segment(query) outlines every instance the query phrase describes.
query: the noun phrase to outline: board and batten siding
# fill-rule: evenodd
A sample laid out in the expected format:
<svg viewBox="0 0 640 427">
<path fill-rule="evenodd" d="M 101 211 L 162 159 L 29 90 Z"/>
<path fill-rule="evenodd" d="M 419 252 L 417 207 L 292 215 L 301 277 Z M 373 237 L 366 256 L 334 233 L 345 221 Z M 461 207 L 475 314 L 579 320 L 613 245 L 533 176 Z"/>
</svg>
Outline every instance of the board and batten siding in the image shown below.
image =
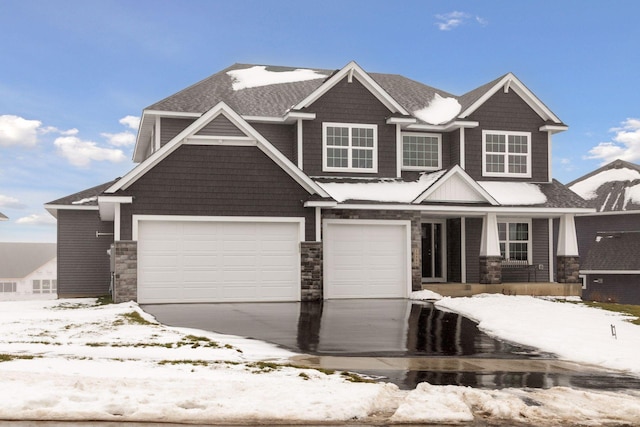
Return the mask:
<svg viewBox="0 0 640 427">
<path fill-rule="evenodd" d="M 386 119 L 391 113 L 380 101 L 355 78 L 349 84 L 346 77 L 306 109 L 305 112 L 316 113 L 316 120 L 304 122 L 303 136 L 304 140 L 303 153 L 304 171 L 311 176 L 352 176 L 375 177 L 393 177 L 397 176 L 396 153 L 396 125 L 386 125 Z M 325 122 L 357 124 L 368 124 L 377 125 L 378 147 L 377 151 L 378 173 L 354 172 L 323 172 L 323 155 L 322 146 L 323 126 Z"/>
<path fill-rule="evenodd" d="M 91 297 L 108 295 L 110 283 L 110 258 L 107 252 L 113 241 L 113 222 L 105 222 L 101 221 L 97 210 L 69 210 L 59 209 L 57 219 L 58 296 L 62 298 L 69 297 Z M 97 236 L 95 232 L 107 234 Z"/>
<path fill-rule="evenodd" d="M 121 238 L 126 241 L 132 237 L 131 222 L 132 214 L 159 215 L 219 216 L 264 216 L 305 218 L 306 241 L 315 241 L 315 209 L 302 207 L 310 194 L 266 155 L 256 147 L 183 145 L 129 187 L 124 194 L 134 196 L 133 204 L 121 206 Z"/>
<path fill-rule="evenodd" d="M 465 129 L 465 170 L 474 180 L 500 180 L 505 178 L 495 177 L 483 177 L 482 137 L 482 130 L 531 132 L 531 151 L 532 157 L 531 162 L 532 174 L 531 178 L 515 178 L 535 182 L 548 182 L 548 133 L 539 131 L 540 126 L 546 124 L 529 105 L 512 90 L 507 93 L 500 90 L 491 97 L 477 110 L 466 119 L 468 120 L 479 121 L 480 127 Z"/>
</svg>

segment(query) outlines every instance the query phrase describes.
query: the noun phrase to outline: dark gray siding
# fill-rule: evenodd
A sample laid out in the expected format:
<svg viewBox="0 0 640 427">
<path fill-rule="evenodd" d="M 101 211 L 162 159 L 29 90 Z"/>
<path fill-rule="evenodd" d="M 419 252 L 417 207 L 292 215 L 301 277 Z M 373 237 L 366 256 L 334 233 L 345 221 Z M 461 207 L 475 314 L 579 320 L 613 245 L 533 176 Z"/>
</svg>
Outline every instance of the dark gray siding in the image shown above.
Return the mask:
<svg viewBox="0 0 640 427">
<path fill-rule="evenodd" d="M 622 275 L 601 275 L 594 274 L 586 276 L 585 280 L 586 287 L 582 293 L 583 300 L 590 300 L 602 302 L 613 302 L 623 304 L 629 304 L 640 305 L 640 275 L 636 274 Z M 601 281 L 601 283 L 595 283 L 596 280 Z"/>
<path fill-rule="evenodd" d="M 113 242 L 113 235 L 96 237 L 96 232 L 105 233 L 113 233 L 113 222 L 101 222 L 97 210 L 58 210 L 57 233 L 58 293 L 59 297 L 88 297 L 108 295 L 110 283 L 110 259 L 107 252 Z"/>
<path fill-rule="evenodd" d="M 187 127 L 193 123 L 196 119 L 172 118 L 161 118 L 160 126 L 160 130 L 161 134 L 160 139 L 161 146 L 163 146 L 171 140 Z"/>
<path fill-rule="evenodd" d="M 479 256 L 481 240 L 482 226 L 482 218 L 466 218 L 466 258 L 467 280 L 468 283 L 479 283 Z"/>
<path fill-rule="evenodd" d="M 480 122 L 480 127 L 465 130 L 465 161 L 466 171 L 476 180 L 482 180 L 505 179 L 503 178 L 491 178 L 482 176 L 482 130 L 513 131 L 531 132 L 532 142 L 532 177 L 529 181 L 538 182 L 548 182 L 548 133 L 538 131 L 545 122 L 512 90 L 505 94 L 501 89 L 484 103 L 484 104 L 467 119 Z"/>
<path fill-rule="evenodd" d="M 447 168 L 452 166 L 456 164 L 460 165 L 460 143 L 459 145 L 460 137 L 460 130 L 456 130 L 446 134 L 448 137 L 448 143 L 449 161 L 445 164 L 443 161 L 443 168 Z"/>
<path fill-rule="evenodd" d="M 581 259 L 586 259 L 588 253 L 596 237 L 596 232 L 625 231 L 640 231 L 640 212 L 635 214 L 600 215 L 596 216 L 577 216 L 575 219 L 579 252 Z"/>
<path fill-rule="evenodd" d="M 304 171 L 311 176 L 336 176 L 345 175 L 349 176 L 396 177 L 396 125 L 386 125 L 386 119 L 391 112 L 355 78 L 349 84 L 345 78 L 305 110 L 316 114 L 316 120 L 304 123 Z M 330 122 L 364 124 L 377 124 L 378 140 L 378 173 L 327 173 L 322 171 L 323 154 L 322 149 L 322 122 Z"/>
<path fill-rule="evenodd" d="M 197 132 L 197 135 L 210 136 L 246 136 L 244 132 L 237 128 L 228 118 L 221 114 L 213 119 L 205 126 L 201 130 Z"/>
<path fill-rule="evenodd" d="M 221 216 L 258 216 L 305 217 L 306 240 L 315 240 L 315 210 L 302 207 L 310 194 L 256 147 L 206 146 L 186 145 L 179 148 L 128 188 L 125 193 L 134 197 L 134 204 L 122 208 L 122 240 L 131 239 L 131 214 Z"/>
<path fill-rule="evenodd" d="M 292 162 L 297 165 L 297 153 L 296 149 L 297 141 L 297 125 L 268 124 L 260 123 L 251 123 L 251 126 L 255 129 L 271 143 Z"/>
</svg>

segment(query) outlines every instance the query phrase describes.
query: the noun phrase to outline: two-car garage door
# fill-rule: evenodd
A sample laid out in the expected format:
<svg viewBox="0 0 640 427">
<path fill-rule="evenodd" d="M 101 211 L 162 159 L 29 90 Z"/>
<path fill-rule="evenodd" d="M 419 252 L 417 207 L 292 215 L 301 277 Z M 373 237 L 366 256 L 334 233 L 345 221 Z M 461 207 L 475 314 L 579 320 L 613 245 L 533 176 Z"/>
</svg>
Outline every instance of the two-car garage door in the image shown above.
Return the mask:
<svg viewBox="0 0 640 427">
<path fill-rule="evenodd" d="M 300 261 L 299 248 L 301 224 L 300 220 L 288 221 L 220 221 L 142 220 L 138 222 L 138 301 L 142 303 L 265 301 L 295 301 L 300 299 Z"/>
</svg>

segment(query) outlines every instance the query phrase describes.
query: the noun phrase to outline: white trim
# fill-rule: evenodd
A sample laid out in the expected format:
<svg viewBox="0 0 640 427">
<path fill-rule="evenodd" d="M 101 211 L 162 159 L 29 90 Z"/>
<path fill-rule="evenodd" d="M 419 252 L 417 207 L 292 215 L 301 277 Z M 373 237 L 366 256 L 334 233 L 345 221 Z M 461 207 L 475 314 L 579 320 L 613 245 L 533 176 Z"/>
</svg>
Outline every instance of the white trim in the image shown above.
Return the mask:
<svg viewBox="0 0 640 427">
<path fill-rule="evenodd" d="M 552 174 L 552 134 L 553 133 L 549 132 L 547 137 L 548 139 L 547 157 L 548 161 L 548 182 L 551 183 L 553 175 Z"/>
<path fill-rule="evenodd" d="M 301 110 L 309 106 L 321 97 L 344 78 L 350 75 L 354 77 L 384 105 L 392 112 L 398 112 L 405 115 L 411 115 L 396 101 L 357 64 L 353 61 L 335 73 L 313 92 L 291 109 L 296 110 Z"/>
<path fill-rule="evenodd" d="M 386 124 L 408 125 L 417 123 L 417 119 L 412 117 L 391 117 L 387 119 L 386 120 Z"/>
<path fill-rule="evenodd" d="M 321 242 L 322 240 L 322 216 L 321 207 L 317 206 L 316 208 L 315 206 L 315 241 L 317 242 Z"/>
<path fill-rule="evenodd" d="M 302 119 L 298 119 L 297 122 L 297 167 L 301 170 L 303 170 L 303 123 Z"/>
<path fill-rule="evenodd" d="M 402 177 L 403 149 L 402 132 L 400 124 L 396 124 L 396 175 L 399 179 Z"/>
<path fill-rule="evenodd" d="M 550 120 L 556 123 L 561 123 L 560 119 L 547 107 L 512 73 L 508 73 L 497 83 L 470 106 L 459 115 L 460 118 L 466 118 L 474 112 L 496 93 L 508 83 L 510 89 L 511 89 L 527 103 L 539 116 L 545 120 Z"/>
<path fill-rule="evenodd" d="M 425 200 L 439 188 L 449 179 L 454 175 L 458 175 L 462 180 L 466 182 L 469 186 L 489 203 L 494 206 L 498 206 L 499 204 L 486 190 L 475 181 L 458 165 L 454 165 L 450 170 L 412 201 L 413 204 L 420 204 Z"/>
<path fill-rule="evenodd" d="M 326 122 L 322 122 L 322 168 L 323 172 L 346 172 L 369 173 L 378 173 L 378 126 L 374 124 L 348 123 Z M 331 146 L 327 145 L 327 127 L 348 128 L 348 139 L 349 145 L 345 146 Z M 347 149 L 347 167 L 331 167 L 327 166 L 327 152 L 328 148 L 343 149 Z M 353 129 L 369 129 L 373 130 L 373 147 L 367 147 L 353 146 Z M 372 168 L 360 168 L 352 167 L 352 162 L 353 150 L 364 150 L 372 152 Z"/>
<path fill-rule="evenodd" d="M 505 177 L 528 178 L 532 178 L 532 137 L 530 132 L 509 131 L 487 130 L 482 130 L 482 177 Z M 496 152 L 488 152 L 493 155 L 503 155 L 504 159 L 504 172 L 488 172 L 486 158 L 488 153 L 486 147 L 487 142 L 485 137 L 490 134 L 491 135 L 501 135 L 505 136 L 505 149 L 504 153 Z M 510 154 L 521 156 L 526 155 L 526 161 L 527 173 L 512 173 L 508 172 L 509 166 L 508 158 Z M 509 144 L 508 140 L 509 136 L 527 136 L 527 153 L 509 153 L 508 148 Z"/>
<path fill-rule="evenodd" d="M 288 111 L 285 115 L 281 117 L 277 116 L 260 116 L 242 115 L 243 120 L 248 122 L 259 123 L 280 123 L 291 124 L 298 120 L 314 120 L 316 117 L 316 113 L 311 113 L 296 111 Z"/>
<path fill-rule="evenodd" d="M 467 283 L 467 277 L 466 254 L 466 217 L 462 216 L 461 219 L 461 242 L 460 240 L 461 246 L 461 283 Z"/>
<path fill-rule="evenodd" d="M 539 130 L 544 132 L 548 132 L 551 134 L 562 132 L 568 130 L 568 126 L 564 125 L 544 125 L 539 128 Z"/>
<path fill-rule="evenodd" d="M 581 289 L 587 289 L 587 284 L 586 282 L 587 276 L 583 274 L 579 274 L 579 278 L 581 281 Z"/>
<path fill-rule="evenodd" d="M 582 217 L 602 216 L 617 215 L 640 215 L 640 210 L 617 211 L 610 211 L 596 212 L 594 207 L 594 209 L 593 210 L 592 208 L 590 213 L 585 213 L 577 214 L 577 216 Z"/>
<path fill-rule="evenodd" d="M 454 216 L 476 214 L 476 216 L 481 216 L 489 212 L 499 213 L 501 215 L 527 215 L 530 217 L 546 217 L 550 215 L 560 217 L 565 214 L 572 214 L 583 213 L 589 209 L 583 208 L 538 208 L 524 207 L 520 208 L 516 207 L 488 206 L 462 206 L 450 205 L 446 206 L 430 205 L 408 204 L 365 204 L 346 203 L 339 204 L 334 208 L 341 209 L 355 209 L 360 210 L 364 209 L 383 210 L 400 210 L 440 212 L 449 214 Z"/>
<path fill-rule="evenodd" d="M 492 212 L 489 212 L 483 216 L 480 248 L 479 255 L 489 257 L 497 257 L 501 256 L 499 241 L 498 222 L 496 213 Z"/>
<path fill-rule="evenodd" d="M 153 136 L 154 134 L 154 149 L 151 151 L 154 152 L 160 149 L 161 147 L 161 119 L 160 115 L 155 117 L 154 131 Z"/>
<path fill-rule="evenodd" d="M 98 196 L 98 203 L 120 203 L 129 204 L 133 203 L 133 196 L 106 196 L 100 195 L 102 196 Z"/>
<path fill-rule="evenodd" d="M 465 128 L 461 127 L 459 131 L 460 131 L 459 152 L 460 157 L 459 160 L 460 167 L 465 170 L 466 164 L 466 151 L 465 132 Z"/>
<path fill-rule="evenodd" d="M 212 120 L 222 114 L 249 137 L 256 140 L 258 148 L 270 158 L 290 176 L 311 194 L 318 194 L 323 197 L 330 197 L 322 188 L 299 169 L 286 157 L 239 115 L 224 103 L 222 101 L 205 113 L 161 148 L 145 160 L 106 190 L 105 193 L 114 193 L 119 190 L 127 188 L 174 151 L 183 144 L 184 140 L 194 135 Z"/>
<path fill-rule="evenodd" d="M 633 275 L 640 274 L 640 270 L 579 270 L 579 273 L 584 274 L 595 275 L 599 274 L 616 275 Z"/>
<path fill-rule="evenodd" d="M 553 218 L 548 218 L 548 257 L 549 269 L 548 278 L 549 282 L 553 282 L 553 274 L 555 271 L 555 259 L 553 247 L 554 247 L 554 231 Z"/>
<path fill-rule="evenodd" d="M 338 202 L 331 200 L 318 200 L 314 201 L 306 201 L 303 206 L 306 207 L 319 207 L 330 208 L 334 208 L 338 206 Z"/>
<path fill-rule="evenodd" d="M 253 139 L 245 137 L 229 137 L 207 136 L 199 136 L 196 135 L 185 138 L 183 145 L 215 146 L 221 146 L 252 147 L 257 147 L 258 145 L 257 141 Z"/>
<path fill-rule="evenodd" d="M 577 257 L 579 256 L 579 251 L 576 232 L 574 215 L 568 213 L 561 216 L 559 228 L 557 254 L 558 256 Z"/>
<path fill-rule="evenodd" d="M 121 205 L 120 203 L 116 203 L 114 207 L 114 242 L 116 241 L 120 241 L 121 239 Z"/>
<path fill-rule="evenodd" d="M 436 171 L 442 169 L 442 134 L 436 133 L 407 132 L 406 132 L 401 132 L 401 158 L 402 170 L 413 171 Z M 404 165 L 404 136 L 412 137 L 410 136 L 429 138 L 437 138 L 438 156 L 438 163 L 436 167 L 431 166 L 427 167 L 417 166 L 408 166 Z"/>
<path fill-rule="evenodd" d="M 401 225 L 405 227 L 405 256 L 406 260 L 405 273 L 405 278 L 406 284 L 404 297 L 408 298 L 412 291 L 412 255 L 411 244 L 412 240 L 411 233 L 411 220 L 398 220 L 356 219 L 324 219 L 322 226 L 323 236 L 327 237 L 327 227 L 332 224 L 344 224 L 367 225 Z M 325 287 L 329 280 L 331 272 L 327 269 L 327 256 L 323 255 L 323 271 L 324 277 L 323 290 L 324 298 L 327 299 L 327 293 Z M 328 253 L 324 246 L 327 244 L 327 239 L 323 239 L 323 254 Z"/>
<path fill-rule="evenodd" d="M 88 206 L 80 205 L 65 205 L 49 204 L 45 204 L 44 207 L 54 218 L 57 218 L 57 211 L 60 210 L 88 210 L 86 211 L 93 210 L 99 210 L 99 206 L 93 205 Z M 10 219 L 8 218 L 1 218 L 0 216 L 0 220 L 5 221 Z"/>
<path fill-rule="evenodd" d="M 409 130 L 422 131 L 449 132 L 456 129 L 469 128 L 474 128 L 479 126 L 479 122 L 475 121 L 467 121 L 458 120 L 441 125 L 433 125 L 429 124 L 421 123 L 408 124 L 405 129 Z"/>
<path fill-rule="evenodd" d="M 142 215 L 134 214 L 132 217 L 132 240 L 138 241 L 139 222 L 145 221 L 202 222 L 264 222 L 268 223 L 272 222 L 283 223 L 299 223 L 299 236 L 300 242 L 304 241 L 305 231 L 305 217 L 272 217 L 250 216 L 198 216 L 176 215 Z"/>
<path fill-rule="evenodd" d="M 201 116 L 201 113 L 193 112 L 179 112 L 175 111 L 153 110 L 144 110 L 144 115 L 165 117 L 174 118 L 197 118 Z"/>
</svg>

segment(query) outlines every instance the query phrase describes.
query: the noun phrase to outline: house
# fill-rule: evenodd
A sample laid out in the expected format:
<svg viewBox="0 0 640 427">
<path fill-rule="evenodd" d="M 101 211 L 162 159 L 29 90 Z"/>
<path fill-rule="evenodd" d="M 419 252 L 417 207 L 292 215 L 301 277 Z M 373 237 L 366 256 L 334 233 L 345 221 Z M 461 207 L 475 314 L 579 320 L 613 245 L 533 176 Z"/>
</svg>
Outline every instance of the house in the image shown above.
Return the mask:
<svg viewBox="0 0 640 427">
<path fill-rule="evenodd" d="M 369 73 L 353 62 L 338 70 L 330 70 L 236 64 L 150 106 L 143 111 L 133 157 L 138 166 L 119 179 L 48 203 L 45 207 L 58 219 L 59 296 L 100 295 L 112 290 L 115 301 L 134 299 L 141 303 L 244 301 L 291 301 L 327 298 L 402 298 L 430 284 L 483 285 L 485 289 L 504 289 L 505 283 L 555 282 L 562 293 L 579 292 L 579 257 L 573 217 L 591 211 L 581 198 L 551 177 L 552 136 L 568 127 L 511 72 L 459 97 L 399 75 Z"/>
<path fill-rule="evenodd" d="M 0 242 L 0 300 L 57 299 L 57 270 L 56 243 L 14 243 Z"/>
<path fill-rule="evenodd" d="M 621 303 L 640 304 L 640 267 L 637 262 L 640 233 L 640 165 L 620 160 L 616 160 L 568 184 L 569 188 L 585 199 L 595 212 L 578 215 L 575 219 L 579 251 L 588 258 L 580 271 L 583 281 L 583 298 L 592 300 L 615 301 Z"/>
<path fill-rule="evenodd" d="M 3 221 L 8 220 L 8 217 L 2 213 L 0 211 L 0 221 Z"/>
</svg>

